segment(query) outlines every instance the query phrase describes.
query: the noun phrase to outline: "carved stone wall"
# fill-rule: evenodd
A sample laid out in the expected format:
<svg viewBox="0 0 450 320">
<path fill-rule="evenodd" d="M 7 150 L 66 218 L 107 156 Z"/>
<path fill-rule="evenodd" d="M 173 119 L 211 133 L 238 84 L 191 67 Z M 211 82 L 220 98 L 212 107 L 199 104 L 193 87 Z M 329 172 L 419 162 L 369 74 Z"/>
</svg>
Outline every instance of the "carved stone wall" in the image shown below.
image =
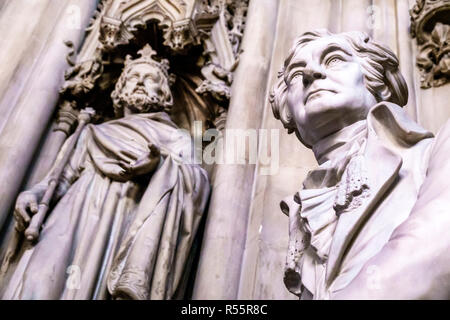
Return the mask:
<svg viewBox="0 0 450 320">
<path fill-rule="evenodd" d="M 45 121 L 41 121 L 44 113 L 34 119 L 25 115 L 22 110 L 19 119 L 13 105 L 7 105 L 11 100 L 8 91 L 17 94 L 17 88 L 11 87 L 16 75 L 13 69 L 9 79 L 5 77 L 5 83 L 10 83 L 10 88 L 6 87 L 2 106 L 5 113 L 15 117 L 15 121 L 22 121 L 23 135 L 20 131 L 20 126 L 11 127 L 6 120 L 0 135 L 0 146 L 4 152 L 0 160 L 3 166 L 0 170 L 7 183 L 2 188 L 2 197 L 0 207 L 0 238 L 4 245 L 12 235 L 13 225 L 11 210 L 18 192 L 42 179 L 54 162 L 57 154 L 65 140 L 74 130 L 80 110 L 93 107 L 97 112 L 92 122 L 97 123 L 111 119 L 114 115 L 110 95 L 121 72 L 126 55 L 136 56 L 136 51 L 148 42 L 157 49 L 159 57 L 169 59 L 174 83 L 172 89 L 175 101 L 171 117 L 182 128 L 193 130 L 194 121 L 201 121 L 203 130 L 214 127 L 220 130 L 225 126 L 233 74 L 239 61 L 241 39 L 244 31 L 248 0 L 131 0 L 77 1 L 73 0 L 66 6 L 54 6 L 44 1 L 29 8 L 35 11 L 31 19 L 39 22 L 30 33 L 42 32 L 43 37 L 48 37 L 49 30 L 56 29 L 58 37 L 51 39 L 50 51 L 58 47 L 59 65 L 53 56 L 33 54 L 32 43 L 21 43 L 26 59 L 33 59 L 41 74 L 23 75 L 22 82 L 28 75 L 31 87 L 45 87 L 53 96 L 38 102 L 45 105 Z M 75 26 L 71 26 L 79 38 L 74 39 L 62 25 L 68 18 L 63 15 L 60 24 L 43 20 L 44 14 L 56 15 L 64 10 L 75 15 Z M 19 11 L 23 3 L 10 1 L 0 7 L 5 17 L 15 14 L 23 18 Z M 10 42 L 14 36 L 13 32 L 6 32 L 10 19 L 1 21 Z M 53 63 L 59 68 L 52 67 L 47 75 L 42 69 L 47 63 Z M 24 95 L 29 98 L 23 110 L 32 109 L 31 96 Z M 42 81 L 44 74 L 49 78 L 55 79 L 50 86 L 49 81 Z M 14 163 L 21 164 L 17 169 L 7 170 Z M 33 142 L 20 147 L 21 140 Z M 14 57 L 10 54 L 4 58 L 14 62 Z M 29 124 L 34 120 L 41 120 L 34 124 L 35 130 Z M 6 246 L 1 246 L 0 253 L 2 257 Z M 6 47 L 12 51 L 11 43 L 6 43 Z M 19 139 L 10 139 L 15 133 Z M 214 167 L 207 167 L 211 174 Z"/>
<path fill-rule="evenodd" d="M 39 145 L 49 126 L 58 100 L 58 91 L 64 81 L 63 74 L 68 65 L 65 58 L 68 50 L 63 41 L 71 41 L 74 48 L 79 48 L 84 38 L 84 31 L 96 7 L 96 1 L 75 0 L 65 1 L 3 1 L 0 6 L 0 30 L 2 34 L 0 56 L 5 65 L 1 74 L 0 96 L 0 109 L 2 116 L 0 122 L 0 178 L 2 182 L 0 189 L 0 227 L 4 226 L 6 221 L 11 220 L 10 209 L 23 183 Z"/>
<path fill-rule="evenodd" d="M 294 135 L 288 135 L 279 121 L 274 118 L 267 99 L 268 91 L 275 81 L 280 68 L 293 40 L 304 32 L 319 28 L 326 28 L 335 33 L 354 30 L 365 31 L 375 39 L 388 45 L 399 56 L 401 70 L 408 84 L 409 100 L 405 110 L 424 127 L 436 133 L 450 116 L 448 84 L 437 88 L 422 90 L 419 71 L 416 67 L 417 51 L 415 41 L 410 34 L 410 10 L 415 4 L 416 0 L 318 0 L 258 1 L 258 8 L 251 1 L 249 6 L 247 32 L 251 33 L 257 25 L 264 36 L 244 35 L 243 46 L 260 46 L 272 43 L 269 55 L 263 48 L 258 50 L 261 65 L 258 73 L 253 70 L 250 56 L 256 53 L 244 51 L 241 56 L 241 62 L 236 71 L 236 77 L 241 73 L 256 74 L 255 79 L 240 80 L 247 87 L 259 86 L 265 99 L 251 101 L 240 95 L 241 89 L 236 80 L 233 86 L 229 114 L 245 114 L 253 119 L 239 119 L 239 124 L 245 123 L 249 128 L 280 129 L 280 160 L 278 173 L 271 175 L 261 175 L 262 166 L 241 168 L 238 192 L 224 193 L 237 183 L 221 181 L 226 187 L 220 188 L 222 195 L 213 195 L 202 252 L 203 257 L 197 277 L 195 298 L 207 298 L 211 293 L 213 298 L 242 299 L 297 299 L 288 292 L 283 283 L 283 273 L 288 237 L 288 218 L 281 213 L 279 205 L 280 200 L 295 193 L 310 170 L 317 165 L 311 151 L 301 146 Z M 232 174 L 237 168 L 221 168 L 223 175 Z M 268 82 L 261 84 L 258 76 L 266 76 Z M 208 291 L 208 286 L 216 288 L 213 294 Z M 231 238 L 228 242 L 222 239 L 227 235 Z M 220 227 L 214 224 L 220 220 Z M 217 175 L 216 182 L 222 178 Z"/>
<path fill-rule="evenodd" d="M 170 62 L 177 79 L 173 90 L 175 98 L 186 102 L 185 108 L 173 109 L 173 119 L 183 127 L 189 129 L 193 120 L 202 120 L 205 128 L 280 129 L 280 168 L 274 175 L 262 175 L 260 165 L 218 165 L 210 170 L 214 177 L 210 207 L 200 250 L 200 261 L 193 288 L 193 298 L 240 299 L 297 299 L 284 288 L 282 279 L 288 236 L 288 219 L 279 209 L 279 200 L 296 192 L 309 170 L 316 166 L 311 150 L 301 147 L 294 135 L 287 135 L 280 122 L 273 117 L 268 100 L 268 92 L 294 38 L 303 32 L 318 28 L 327 28 L 332 32 L 362 30 L 389 46 L 398 56 L 409 90 L 409 101 L 405 109 L 421 125 L 435 133 L 450 116 L 448 81 L 448 21 L 443 20 L 449 1 L 377 0 L 110 0 L 31 1 L 24 0 L 10 0 L 0 3 L 0 59 L 7 62 L 0 75 L 0 174 L 0 225 L 4 225 L 1 240 L 7 238 L 11 219 L 10 210 L 18 192 L 41 177 L 52 163 L 62 143 L 72 130 L 80 109 L 106 102 L 97 109 L 100 116 L 96 121 L 108 120 L 108 96 L 116 80 L 126 54 L 135 54 L 144 42 L 149 42 Z"/>
</svg>

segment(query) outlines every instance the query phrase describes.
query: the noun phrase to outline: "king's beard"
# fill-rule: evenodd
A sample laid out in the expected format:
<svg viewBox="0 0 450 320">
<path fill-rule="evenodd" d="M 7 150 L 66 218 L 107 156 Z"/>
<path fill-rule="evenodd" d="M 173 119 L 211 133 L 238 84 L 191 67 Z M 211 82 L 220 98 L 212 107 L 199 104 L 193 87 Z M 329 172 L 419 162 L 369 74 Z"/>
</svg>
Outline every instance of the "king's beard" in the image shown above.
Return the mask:
<svg viewBox="0 0 450 320">
<path fill-rule="evenodd" d="M 128 92 L 122 92 L 117 96 L 118 103 L 122 108 L 130 110 L 133 113 L 147 113 L 163 111 L 164 107 L 161 100 L 161 97 L 155 96 L 149 96 L 148 94 L 140 93 L 135 92 L 131 94 Z"/>
</svg>

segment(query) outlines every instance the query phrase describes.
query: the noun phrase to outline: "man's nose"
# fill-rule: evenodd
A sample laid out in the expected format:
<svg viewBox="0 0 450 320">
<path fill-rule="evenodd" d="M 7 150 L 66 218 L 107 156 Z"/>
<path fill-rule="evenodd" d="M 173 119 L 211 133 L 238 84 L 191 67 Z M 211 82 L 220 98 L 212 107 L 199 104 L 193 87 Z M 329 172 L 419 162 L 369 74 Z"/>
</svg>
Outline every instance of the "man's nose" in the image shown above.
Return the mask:
<svg viewBox="0 0 450 320">
<path fill-rule="evenodd" d="M 306 88 L 312 84 L 315 80 L 319 79 L 323 79 L 325 78 L 325 74 L 323 72 L 320 68 L 321 67 L 308 67 L 303 70 L 303 75 L 302 80 L 303 78 L 303 84 L 304 88 Z"/>
<path fill-rule="evenodd" d="M 138 80 L 137 85 L 144 85 L 144 77 L 139 77 Z"/>
</svg>

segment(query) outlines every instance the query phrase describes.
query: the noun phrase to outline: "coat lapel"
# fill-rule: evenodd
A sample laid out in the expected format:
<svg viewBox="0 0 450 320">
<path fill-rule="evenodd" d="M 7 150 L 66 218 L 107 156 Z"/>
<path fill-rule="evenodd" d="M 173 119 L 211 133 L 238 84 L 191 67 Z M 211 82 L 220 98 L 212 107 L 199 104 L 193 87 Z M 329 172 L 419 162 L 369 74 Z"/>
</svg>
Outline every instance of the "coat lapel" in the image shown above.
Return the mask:
<svg viewBox="0 0 450 320">
<path fill-rule="evenodd" d="M 342 261 L 350 243 L 357 235 L 358 231 L 364 223 L 370 216 L 379 200 L 382 199 L 385 193 L 394 182 L 402 165 L 402 161 L 401 157 L 382 145 L 373 131 L 369 130 L 369 134 L 364 159 L 368 174 L 370 193 L 361 206 L 351 211 L 342 213 L 339 218 L 333 238 L 327 264 L 326 277 L 327 285 L 331 284 L 338 274 Z"/>
</svg>

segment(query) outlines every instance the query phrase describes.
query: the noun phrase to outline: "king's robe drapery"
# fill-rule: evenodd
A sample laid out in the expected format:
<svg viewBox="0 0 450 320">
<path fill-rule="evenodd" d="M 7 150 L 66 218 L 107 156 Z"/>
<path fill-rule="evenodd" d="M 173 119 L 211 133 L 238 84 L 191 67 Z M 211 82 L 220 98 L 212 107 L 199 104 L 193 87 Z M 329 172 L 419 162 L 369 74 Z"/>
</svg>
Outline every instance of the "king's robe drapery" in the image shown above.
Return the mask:
<svg viewBox="0 0 450 320">
<path fill-rule="evenodd" d="M 97 125 L 87 125 L 83 130 L 59 183 L 56 196 L 58 200 L 48 216 L 36 245 L 28 247 L 24 252 L 7 284 L 3 299 L 103 299 L 111 297 L 138 299 L 171 299 L 178 288 L 194 237 L 206 205 L 210 190 L 207 174 L 200 166 L 191 162 L 192 140 L 180 131 L 165 112 L 136 114 Z M 152 175 L 130 177 L 127 181 L 118 181 L 108 177 L 121 171 L 119 163 L 136 161 L 148 152 L 150 143 L 156 145 L 161 151 L 159 166 Z M 52 171 L 49 176 L 31 190 L 45 189 Z M 68 140 L 62 149 L 54 168 L 66 150 Z"/>
</svg>

